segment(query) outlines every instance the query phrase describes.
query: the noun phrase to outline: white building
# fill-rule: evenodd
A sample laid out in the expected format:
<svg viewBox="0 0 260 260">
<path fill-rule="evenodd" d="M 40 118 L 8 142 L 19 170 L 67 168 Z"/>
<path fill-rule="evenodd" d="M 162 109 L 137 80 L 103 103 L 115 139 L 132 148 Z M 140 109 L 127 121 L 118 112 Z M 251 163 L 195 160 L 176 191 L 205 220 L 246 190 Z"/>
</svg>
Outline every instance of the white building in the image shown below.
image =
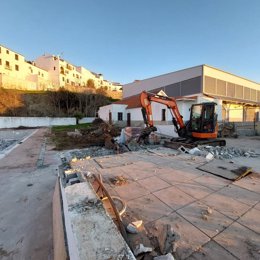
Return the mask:
<svg viewBox="0 0 260 260">
<path fill-rule="evenodd" d="M 174 97 L 177 101 L 178 108 L 183 117 L 184 121 L 189 120 L 190 108 L 192 104 L 200 103 L 209 101 L 217 104 L 216 109 L 218 116 L 218 120 L 233 121 L 237 122 L 259 120 L 260 96 L 260 84 L 252 81 L 229 73 L 206 65 L 198 66 L 178 71 L 143 80 L 138 80 L 123 86 L 123 100 L 119 101 L 107 106 L 100 108 L 99 113 L 100 117 L 107 121 L 111 121 L 125 125 L 143 125 L 143 121 L 139 96 L 143 90 L 157 93 L 162 90 L 169 96 Z M 172 116 L 166 106 L 156 103 L 152 103 L 153 115 L 156 126 L 160 128 L 164 125 L 171 125 Z"/>
<path fill-rule="evenodd" d="M 0 86 L 4 88 L 11 89 L 18 89 L 23 90 L 21 89 L 34 90 L 45 90 L 51 87 L 51 83 L 49 79 L 49 75 L 47 71 L 38 67 L 32 62 L 26 61 L 24 56 L 5 47 L 0 44 Z"/>
</svg>

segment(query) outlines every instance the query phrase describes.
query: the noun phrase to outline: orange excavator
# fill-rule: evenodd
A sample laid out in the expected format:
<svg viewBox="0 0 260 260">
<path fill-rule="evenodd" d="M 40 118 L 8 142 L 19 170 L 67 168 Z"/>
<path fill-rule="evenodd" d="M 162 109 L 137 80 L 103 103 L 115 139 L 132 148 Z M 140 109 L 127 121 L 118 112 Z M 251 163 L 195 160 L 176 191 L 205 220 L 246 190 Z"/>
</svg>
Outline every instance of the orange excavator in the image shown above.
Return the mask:
<svg viewBox="0 0 260 260">
<path fill-rule="evenodd" d="M 140 96 L 140 99 L 142 107 L 142 112 L 144 120 L 146 127 L 139 137 L 139 141 L 143 140 L 148 137 L 150 133 L 157 130 L 154 125 L 153 118 L 152 107 L 151 103 L 154 102 L 164 104 L 170 111 L 172 115 L 172 121 L 177 133 L 179 138 L 172 139 L 172 141 L 185 143 L 197 145 L 202 144 L 225 146 L 226 144 L 225 140 L 217 139 L 218 132 L 217 115 L 215 112 L 215 107 L 216 103 L 212 102 L 208 102 L 199 104 L 195 104 L 191 106 L 190 120 L 184 124 L 183 118 L 179 111 L 176 101 L 174 98 L 162 95 L 147 92 L 143 91 Z"/>
</svg>

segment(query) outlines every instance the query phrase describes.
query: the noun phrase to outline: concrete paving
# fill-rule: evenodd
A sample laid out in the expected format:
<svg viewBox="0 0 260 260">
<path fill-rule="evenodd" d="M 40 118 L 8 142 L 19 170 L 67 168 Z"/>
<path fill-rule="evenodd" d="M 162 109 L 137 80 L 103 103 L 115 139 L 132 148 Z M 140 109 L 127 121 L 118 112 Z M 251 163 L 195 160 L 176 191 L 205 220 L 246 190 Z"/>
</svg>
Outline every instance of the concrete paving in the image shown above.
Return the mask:
<svg viewBox="0 0 260 260">
<path fill-rule="evenodd" d="M 159 223 L 171 225 L 173 229 L 180 237 L 174 255 L 176 259 L 260 259 L 260 189 L 259 158 L 249 158 L 250 162 L 245 158 L 236 158 L 242 164 L 250 164 L 255 173 L 235 182 L 198 170 L 196 167 L 205 163 L 205 158 L 184 154 L 174 156 L 165 148 L 164 152 L 160 151 L 161 154 L 142 151 L 104 157 L 96 159 L 82 160 L 71 163 L 72 167 L 82 172 L 100 173 L 108 190 L 114 195 L 121 196 L 127 203 L 126 215 L 134 220 L 141 219 L 146 229 L 152 229 Z M 260 153 L 260 140 L 246 138 L 241 140 L 241 145 L 253 149 Z M 129 181 L 121 186 L 114 185 L 110 180 L 116 176 L 122 176 Z M 240 139 L 232 139 L 232 147 L 239 143 Z"/>
<path fill-rule="evenodd" d="M 57 176 L 57 167 L 60 163 L 59 158 L 50 145 L 46 141 L 45 135 L 47 131 L 46 129 L 39 129 L 29 138 L 14 149 L 2 159 L 0 161 L 0 183 L 1 191 L 0 202 L 1 206 L 0 217 L 0 259 L 6 260 L 7 259 L 52 259 L 53 255 L 52 226 L 52 197 Z"/>
</svg>

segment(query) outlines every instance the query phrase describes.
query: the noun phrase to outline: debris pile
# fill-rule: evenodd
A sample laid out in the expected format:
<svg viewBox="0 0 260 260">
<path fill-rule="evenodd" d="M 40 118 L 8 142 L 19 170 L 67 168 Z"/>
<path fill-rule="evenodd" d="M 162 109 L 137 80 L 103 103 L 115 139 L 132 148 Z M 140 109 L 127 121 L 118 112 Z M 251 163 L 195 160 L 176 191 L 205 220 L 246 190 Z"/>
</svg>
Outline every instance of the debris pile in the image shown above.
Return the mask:
<svg viewBox="0 0 260 260">
<path fill-rule="evenodd" d="M 248 157 L 246 158 L 253 157 L 258 157 L 258 155 L 254 150 L 248 149 L 250 150 L 239 148 L 229 147 L 225 147 L 215 146 L 217 147 L 209 146 L 199 146 L 197 149 L 201 151 L 201 154 L 199 155 L 205 155 L 205 151 L 206 153 L 210 153 L 217 159 L 231 159 L 235 157 Z"/>
<path fill-rule="evenodd" d="M 94 119 L 92 126 L 88 128 L 84 129 L 81 129 L 80 132 L 89 143 L 91 145 L 95 145 L 104 146 L 109 149 L 116 149 L 117 147 L 114 137 L 118 136 L 120 133 L 120 129 L 117 127 L 104 122 L 102 119 L 96 119 L 95 121 Z"/>
<path fill-rule="evenodd" d="M 259 156 L 255 151 L 251 149 L 247 150 L 248 149 L 229 147 L 219 146 L 213 147 L 215 146 L 200 146 L 190 149 L 181 146 L 178 150 L 183 153 L 187 153 L 193 155 L 202 156 L 206 158 L 207 160 L 211 160 L 215 158 L 223 160 L 224 159 L 231 159 L 235 157 L 245 157 L 249 158 L 250 157 L 255 158 Z"/>
<path fill-rule="evenodd" d="M 225 123 L 219 124 L 218 136 L 219 135 L 221 137 L 230 137 L 237 138 L 238 136 L 238 134 L 236 132 L 234 123 L 227 122 L 223 122 Z"/>
</svg>

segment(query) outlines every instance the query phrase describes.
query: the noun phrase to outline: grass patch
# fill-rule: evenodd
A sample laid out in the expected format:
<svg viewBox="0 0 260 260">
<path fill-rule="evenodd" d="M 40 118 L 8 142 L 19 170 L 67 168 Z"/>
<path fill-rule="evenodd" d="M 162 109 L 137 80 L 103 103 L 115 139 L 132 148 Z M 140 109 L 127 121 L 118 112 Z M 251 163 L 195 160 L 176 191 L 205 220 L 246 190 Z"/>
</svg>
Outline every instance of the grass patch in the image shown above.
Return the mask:
<svg viewBox="0 0 260 260">
<path fill-rule="evenodd" d="M 76 130 L 74 129 L 85 129 L 91 126 L 93 124 L 89 123 L 85 123 L 83 124 L 73 125 L 69 125 L 53 126 L 52 129 L 52 133 L 64 132 Z"/>
</svg>

